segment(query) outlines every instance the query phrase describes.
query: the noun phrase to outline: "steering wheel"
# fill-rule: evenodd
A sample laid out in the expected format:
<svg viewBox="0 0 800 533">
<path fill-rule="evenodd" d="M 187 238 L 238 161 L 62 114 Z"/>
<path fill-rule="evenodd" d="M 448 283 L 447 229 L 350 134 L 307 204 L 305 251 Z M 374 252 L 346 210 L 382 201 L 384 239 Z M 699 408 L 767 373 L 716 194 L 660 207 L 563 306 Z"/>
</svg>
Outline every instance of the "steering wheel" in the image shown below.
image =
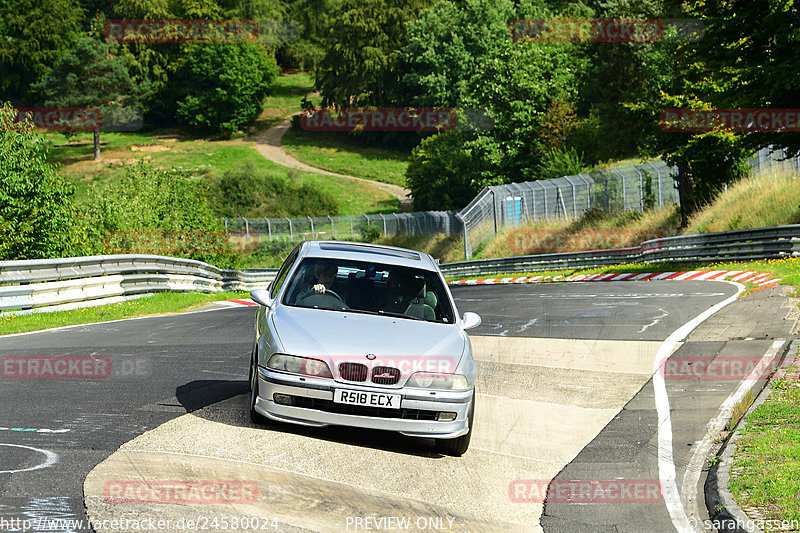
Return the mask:
<svg viewBox="0 0 800 533">
<path fill-rule="evenodd" d="M 316 293 L 313 288 L 301 294 L 295 302 L 300 303 L 307 299 L 311 300 L 313 298 L 314 300 L 321 301 L 316 305 L 323 304 L 335 304 L 334 299 L 343 306 L 346 307 L 344 300 L 334 291 L 326 289 L 324 293 Z M 315 304 L 309 301 L 306 305 L 313 305 Z"/>
</svg>

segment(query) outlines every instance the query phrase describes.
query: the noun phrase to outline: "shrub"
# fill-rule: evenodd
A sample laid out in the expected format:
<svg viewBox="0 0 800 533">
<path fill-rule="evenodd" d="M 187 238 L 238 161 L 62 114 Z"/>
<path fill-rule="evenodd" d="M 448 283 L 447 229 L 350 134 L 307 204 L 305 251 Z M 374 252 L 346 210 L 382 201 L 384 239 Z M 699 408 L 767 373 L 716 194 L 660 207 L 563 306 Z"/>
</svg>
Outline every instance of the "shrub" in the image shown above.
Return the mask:
<svg viewBox="0 0 800 533">
<path fill-rule="evenodd" d="M 82 232 L 76 223 L 76 214 L 74 204 L 74 187 L 58 175 L 56 166 L 47 163 L 49 148 L 43 137 L 36 132 L 31 123 L 13 123 L 17 110 L 5 103 L 0 110 L 0 232 L 4 236 L 0 241 L 0 259 L 5 260 L 48 258 L 79 254 L 85 244 Z"/>
<path fill-rule="evenodd" d="M 251 43 L 231 43 L 227 44 L 208 44 L 191 46 L 187 55 L 186 62 L 179 75 L 183 89 L 183 96 L 177 104 L 177 118 L 195 129 L 214 131 L 229 135 L 255 120 L 261 112 L 261 104 L 278 72 L 276 61 L 259 45 Z"/>
</svg>

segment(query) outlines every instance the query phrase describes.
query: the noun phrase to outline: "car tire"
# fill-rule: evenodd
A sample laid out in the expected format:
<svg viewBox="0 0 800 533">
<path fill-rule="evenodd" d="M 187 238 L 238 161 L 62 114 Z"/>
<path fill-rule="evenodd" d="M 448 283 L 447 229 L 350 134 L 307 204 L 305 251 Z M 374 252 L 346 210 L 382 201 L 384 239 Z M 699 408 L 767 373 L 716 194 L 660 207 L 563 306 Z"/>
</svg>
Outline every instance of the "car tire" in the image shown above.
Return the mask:
<svg viewBox="0 0 800 533">
<path fill-rule="evenodd" d="M 464 435 L 453 439 L 439 439 L 435 440 L 437 452 L 443 455 L 458 457 L 462 456 L 468 449 L 473 429 L 473 424 L 475 405 L 475 396 L 473 392 L 473 395 L 468 416 L 469 428 L 468 432 Z"/>
<path fill-rule="evenodd" d="M 263 416 L 255 410 L 255 406 L 258 395 L 258 389 L 259 391 L 257 375 L 258 375 L 256 366 L 257 362 L 257 357 L 254 353 L 250 367 L 249 377 L 250 393 L 250 418 L 253 423 L 258 424 L 263 424 L 267 421 Z"/>
</svg>

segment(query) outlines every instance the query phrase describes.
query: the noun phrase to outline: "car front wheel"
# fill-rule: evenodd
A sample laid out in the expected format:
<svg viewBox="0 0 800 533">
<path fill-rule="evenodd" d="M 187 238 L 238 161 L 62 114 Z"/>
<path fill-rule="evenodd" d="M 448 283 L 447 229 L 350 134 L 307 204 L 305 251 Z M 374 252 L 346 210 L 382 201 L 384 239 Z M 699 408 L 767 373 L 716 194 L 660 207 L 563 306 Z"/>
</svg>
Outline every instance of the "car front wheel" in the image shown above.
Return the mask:
<svg viewBox="0 0 800 533">
<path fill-rule="evenodd" d="M 469 430 L 465 435 L 452 439 L 438 439 L 435 441 L 436 445 L 436 449 L 440 454 L 458 457 L 462 456 L 468 449 L 473 429 L 473 424 L 475 405 L 475 395 L 473 394 L 468 415 Z"/>
</svg>

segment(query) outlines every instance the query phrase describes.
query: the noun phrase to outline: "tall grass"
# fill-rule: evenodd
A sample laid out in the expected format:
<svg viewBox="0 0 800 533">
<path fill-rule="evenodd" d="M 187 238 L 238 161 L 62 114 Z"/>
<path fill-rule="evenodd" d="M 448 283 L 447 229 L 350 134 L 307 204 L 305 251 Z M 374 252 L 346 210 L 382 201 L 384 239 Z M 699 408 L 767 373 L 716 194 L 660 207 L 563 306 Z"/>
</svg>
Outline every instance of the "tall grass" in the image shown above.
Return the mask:
<svg viewBox="0 0 800 533">
<path fill-rule="evenodd" d="M 692 217 L 684 233 L 689 234 L 705 233 L 800 223 L 800 175 L 788 173 L 767 173 L 762 175 L 747 177 L 729 186 L 727 191 L 716 197 L 711 204 Z"/>
</svg>

